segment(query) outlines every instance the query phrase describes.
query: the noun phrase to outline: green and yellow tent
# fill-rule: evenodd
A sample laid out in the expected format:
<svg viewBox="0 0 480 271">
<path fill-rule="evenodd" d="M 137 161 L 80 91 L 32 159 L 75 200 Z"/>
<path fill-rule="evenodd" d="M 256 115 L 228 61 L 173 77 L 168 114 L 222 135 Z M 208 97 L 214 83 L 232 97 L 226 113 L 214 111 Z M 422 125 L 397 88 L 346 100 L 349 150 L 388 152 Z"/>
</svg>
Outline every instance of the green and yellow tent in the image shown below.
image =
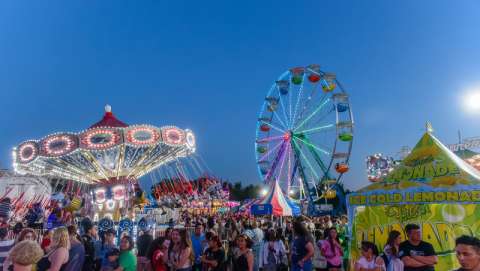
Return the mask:
<svg viewBox="0 0 480 271">
<path fill-rule="evenodd" d="M 351 238 L 350 244 L 352 256 L 352 262 L 358 259 L 360 253 L 359 248 L 361 241 L 366 240 L 374 242 L 382 251 L 391 230 L 399 230 L 405 241 L 404 225 L 414 223 L 422 226 L 423 240 L 432 243 L 439 257 L 439 263 L 435 266 L 435 270 L 451 270 L 458 266 L 454 252 L 454 243 L 456 238 L 462 234 L 480 236 L 480 180 L 480 172 L 458 157 L 429 132 L 426 132 L 408 156 L 381 182 L 371 184 L 349 195 L 347 200 L 348 212 L 351 223 Z"/>
</svg>

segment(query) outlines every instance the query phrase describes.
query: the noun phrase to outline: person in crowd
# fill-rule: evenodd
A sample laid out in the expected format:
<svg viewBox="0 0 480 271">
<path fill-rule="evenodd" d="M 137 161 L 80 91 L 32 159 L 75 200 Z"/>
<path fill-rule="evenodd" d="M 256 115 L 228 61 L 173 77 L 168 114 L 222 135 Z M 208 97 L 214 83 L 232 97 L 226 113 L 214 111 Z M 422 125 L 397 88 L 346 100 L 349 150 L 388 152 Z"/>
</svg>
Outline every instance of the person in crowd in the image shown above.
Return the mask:
<svg viewBox="0 0 480 271">
<path fill-rule="evenodd" d="M 95 249 L 95 241 L 97 233 L 97 229 L 89 219 L 87 218 L 82 221 L 83 227 L 85 233 L 82 237 L 82 242 L 84 246 L 85 250 L 85 259 L 83 267 L 83 271 L 90 271 L 95 270 L 95 260 L 96 256 Z"/>
<path fill-rule="evenodd" d="M 70 240 L 69 235 L 67 228 L 63 227 L 59 227 L 54 230 L 49 251 L 37 264 L 37 271 L 57 271 L 62 270 L 67 263 L 69 259 Z"/>
<path fill-rule="evenodd" d="M 286 243 L 287 241 L 285 237 L 284 230 L 281 228 L 276 228 L 278 229 L 273 229 L 275 232 L 275 236 L 276 240 L 278 240 L 282 242 L 285 248 L 286 248 Z"/>
<path fill-rule="evenodd" d="M 173 229 L 173 227 L 168 227 L 165 231 L 164 235 L 166 239 L 171 240 L 171 233 Z"/>
<path fill-rule="evenodd" d="M 120 254 L 118 258 L 119 265 L 120 266 L 114 270 L 116 271 L 136 271 L 137 269 L 137 259 L 133 253 L 132 250 L 134 248 L 134 244 L 133 240 L 129 235 L 122 237 L 120 244 Z"/>
<path fill-rule="evenodd" d="M 315 230 L 315 225 L 313 221 L 311 220 L 313 219 L 306 219 L 305 222 L 305 224 L 307 228 L 307 230 L 311 232 L 312 234 Z"/>
<path fill-rule="evenodd" d="M 234 251 L 232 269 L 232 271 L 253 271 L 254 265 L 254 256 L 251 250 L 253 243 L 248 235 L 244 234 L 240 234 L 242 235 L 237 236 L 236 243 L 236 247 Z"/>
<path fill-rule="evenodd" d="M 244 233 L 249 236 L 252 241 L 252 252 L 254 256 L 254 271 L 258 271 L 259 267 L 259 265 L 260 251 L 263 243 L 264 235 L 262 230 L 258 227 L 258 223 L 254 220 L 255 221 L 251 221 L 244 224 L 245 231 Z"/>
<path fill-rule="evenodd" d="M 16 241 L 15 240 L 15 244 L 17 244 L 25 240 L 36 241 L 37 235 L 33 229 L 29 228 L 23 228 L 20 232 Z M 7 256 L 4 261 L 3 264 L 3 269 L 4 271 L 11 270 L 13 267 L 13 263 L 11 258 Z"/>
<path fill-rule="evenodd" d="M 185 219 L 185 226 L 186 228 L 194 226 L 192 225 L 192 221 L 191 217 L 188 217 L 188 215 Z"/>
<path fill-rule="evenodd" d="M 216 235 L 216 233 L 212 230 L 205 232 L 205 241 L 203 245 L 202 255 L 203 253 L 208 247 L 208 242 L 212 237 Z"/>
<path fill-rule="evenodd" d="M 150 265 L 149 260 L 147 256 L 147 251 L 153 241 L 153 237 L 149 226 L 146 226 L 142 228 L 143 233 L 142 235 L 137 237 L 136 247 L 137 249 L 137 261 L 138 269 L 140 270 L 144 270 L 148 264 L 149 265 Z"/>
<path fill-rule="evenodd" d="M 14 244 L 14 240 L 12 239 L 7 239 L 8 233 L 8 228 L 6 227 L 0 227 L 0 266 L 3 270 L 3 265 L 5 261 L 9 254 L 9 251 L 13 248 Z"/>
<path fill-rule="evenodd" d="M 361 257 L 356 262 L 354 268 L 355 271 L 385 271 L 385 264 L 382 258 L 378 256 L 378 249 L 374 243 L 366 241 L 361 242 Z"/>
<path fill-rule="evenodd" d="M 216 225 L 214 217 L 210 216 L 209 216 L 207 220 L 207 226 L 206 230 L 208 230 L 208 231 L 212 230 L 216 231 Z"/>
<path fill-rule="evenodd" d="M 336 226 L 339 238 L 340 244 L 342 248 L 343 254 L 343 266 L 347 266 L 348 264 L 349 259 L 350 255 L 349 253 L 348 238 L 348 219 L 346 215 L 343 215 L 338 218 L 337 219 Z"/>
<path fill-rule="evenodd" d="M 110 266 L 109 263 L 107 254 L 112 250 L 116 249 L 118 250 L 117 246 L 115 243 L 116 233 L 114 229 L 109 229 L 104 232 L 101 246 L 100 247 L 101 253 L 101 258 L 102 262 L 101 263 L 101 267 L 105 267 Z"/>
<path fill-rule="evenodd" d="M 54 232 L 50 229 L 46 231 L 45 232 L 43 236 L 41 244 L 41 248 L 43 249 L 45 253 L 49 251 L 48 250 L 50 246 L 51 240 L 53 233 Z"/>
<path fill-rule="evenodd" d="M 294 238 L 291 251 L 291 271 L 297 271 L 301 270 L 306 271 L 312 271 L 312 258 L 314 254 L 314 249 L 313 244 L 310 240 L 310 234 L 305 227 L 305 225 L 300 221 L 295 221 L 293 225 Z"/>
<path fill-rule="evenodd" d="M 405 226 L 405 231 L 409 239 L 400 244 L 399 249 L 399 255 L 404 264 L 404 271 L 417 271 L 421 270 L 426 271 L 434 271 L 434 266 L 438 260 L 433 247 L 430 243 L 421 240 L 421 231 L 419 226 L 415 224 L 409 224 Z"/>
<path fill-rule="evenodd" d="M 94 265 L 95 271 L 100 271 L 104 255 L 102 250 L 102 246 L 104 238 L 104 232 L 99 232 L 97 226 L 93 226 L 95 227 L 95 233 L 93 236 L 93 241 L 95 253 L 94 260 Z"/>
<path fill-rule="evenodd" d="M 37 239 L 37 235 L 34 229 L 30 228 L 23 228 L 20 232 L 17 239 L 17 243 L 22 241 L 27 240 L 36 241 Z"/>
<path fill-rule="evenodd" d="M 321 232 L 321 231 L 323 224 L 323 220 L 320 219 L 320 217 L 315 217 L 314 220 L 315 229 L 317 232 Z"/>
<path fill-rule="evenodd" d="M 327 269 L 330 271 L 339 271 L 342 267 L 342 260 L 343 252 L 340 243 L 337 231 L 335 227 L 331 227 L 325 231 L 325 240 L 321 242 L 321 254 L 326 258 L 327 264 Z"/>
<path fill-rule="evenodd" d="M 324 218 L 325 227 L 328 229 L 333 227 L 333 223 L 330 216 L 328 215 L 327 214 Z"/>
<path fill-rule="evenodd" d="M 102 265 L 101 270 L 102 271 L 113 271 L 119 268 L 120 267 L 119 263 L 119 259 L 120 251 L 116 248 L 112 248 L 112 249 L 108 251 L 106 255 L 107 263 L 108 264 Z"/>
<path fill-rule="evenodd" d="M 292 221 L 289 220 L 286 224 L 286 227 L 284 235 L 286 240 L 287 246 L 291 246 L 290 245 L 293 241 L 293 225 Z"/>
<path fill-rule="evenodd" d="M 35 241 L 26 239 L 17 243 L 10 252 L 10 258 L 13 264 L 10 270 L 15 271 L 31 271 L 33 266 L 41 259 L 44 254 L 42 249 L 39 244 Z"/>
<path fill-rule="evenodd" d="M 223 220 L 224 219 L 217 219 L 217 224 L 216 226 L 217 230 L 217 234 L 221 239 L 225 239 L 226 232 L 225 231 L 225 226 Z"/>
<path fill-rule="evenodd" d="M 80 240 L 80 238 L 77 232 L 77 228 L 75 225 L 71 225 L 67 227 L 67 229 L 69 235 L 70 247 L 69 254 L 69 258 L 68 262 L 63 270 L 64 271 L 80 271 L 82 270 L 85 258 L 85 250 L 83 245 Z"/>
<path fill-rule="evenodd" d="M 236 237 L 240 234 L 240 230 L 239 232 L 237 224 L 232 218 L 229 218 L 226 224 L 227 230 L 227 240 L 229 243 L 230 244 L 234 244 L 235 242 Z"/>
<path fill-rule="evenodd" d="M 221 241 L 219 236 L 214 236 L 208 240 L 208 247 L 205 252 L 203 256 L 201 257 L 201 261 L 203 265 L 203 271 L 225 271 L 225 252 L 223 249 Z"/>
<path fill-rule="evenodd" d="M 260 268 L 264 271 L 276 271 L 280 269 L 280 265 L 285 264 L 284 257 L 286 256 L 286 252 L 285 247 L 282 241 L 278 238 L 275 230 L 272 228 L 267 230 L 265 237 L 265 241 L 262 248 L 262 254 L 259 260 L 260 264 Z"/>
<path fill-rule="evenodd" d="M 227 265 L 231 265 L 233 257 L 233 248 L 235 247 L 236 243 L 236 237 L 240 235 L 240 231 L 238 228 L 236 221 L 232 218 L 230 218 L 228 222 L 229 228 L 227 232 L 228 251 L 227 254 Z"/>
<path fill-rule="evenodd" d="M 204 250 L 205 244 L 205 236 L 203 232 L 203 225 L 201 224 L 197 224 L 195 228 L 194 234 L 192 235 L 191 240 L 193 250 L 194 254 L 194 260 L 195 258 L 193 269 L 195 271 L 201 271 L 202 266 L 201 259 L 202 254 Z"/>
<path fill-rule="evenodd" d="M 339 219 L 337 224 L 337 228 L 338 232 L 342 234 L 347 232 L 348 228 L 348 217 L 346 215 L 342 215 Z"/>
<path fill-rule="evenodd" d="M 194 258 L 194 253 L 192 247 L 191 240 L 188 236 L 187 230 L 183 229 L 173 229 L 171 235 L 172 236 L 169 251 L 168 263 L 171 268 L 176 271 L 189 271 L 192 269 Z"/>
<path fill-rule="evenodd" d="M 15 235 L 19 235 L 20 233 L 24 228 L 24 226 L 22 222 L 17 222 L 14 226 L 12 230 L 13 234 Z"/>
<path fill-rule="evenodd" d="M 150 263 L 153 271 L 167 271 L 167 266 L 166 264 L 168 260 L 168 251 L 170 243 L 170 240 L 169 240 L 164 237 L 157 237 L 152 243 L 148 251 L 147 255 L 150 260 Z"/>
<path fill-rule="evenodd" d="M 81 271 L 83 267 L 83 263 L 85 259 L 85 249 L 80 241 L 80 237 L 77 232 L 77 227 L 74 225 L 69 225 L 67 229 L 70 240 L 70 249 L 68 253 L 68 261 L 63 270 L 66 271 Z"/>
<path fill-rule="evenodd" d="M 402 241 L 401 232 L 394 230 L 389 233 L 386 245 L 385 245 L 383 254 L 381 255 L 386 267 L 386 271 L 403 271 L 404 267 L 403 263 L 399 257 L 399 247 Z"/>
<path fill-rule="evenodd" d="M 456 239 L 455 244 L 456 242 L 455 252 L 456 250 L 456 256 L 461 267 L 456 271 L 480 271 L 480 239 L 476 238 L 477 237 L 463 235 Z"/>
</svg>

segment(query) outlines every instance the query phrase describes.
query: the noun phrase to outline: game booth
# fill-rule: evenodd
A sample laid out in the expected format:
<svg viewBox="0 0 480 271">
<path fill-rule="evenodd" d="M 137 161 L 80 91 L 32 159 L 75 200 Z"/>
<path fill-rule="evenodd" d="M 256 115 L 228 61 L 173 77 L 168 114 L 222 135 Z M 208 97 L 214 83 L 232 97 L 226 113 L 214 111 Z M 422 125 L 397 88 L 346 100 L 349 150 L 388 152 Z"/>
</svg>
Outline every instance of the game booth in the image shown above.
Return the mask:
<svg viewBox="0 0 480 271">
<path fill-rule="evenodd" d="M 351 235 L 350 244 L 351 258 L 350 267 L 360 256 L 360 245 L 362 241 L 373 241 L 382 252 L 387 240 L 390 230 L 396 230 L 400 232 L 403 240 L 407 239 L 404 230 L 405 225 L 412 223 L 418 224 L 421 228 L 423 240 L 432 244 L 438 257 L 438 261 L 434 270 L 452 270 L 459 267 L 455 254 L 455 239 L 462 235 L 480 236 L 480 176 L 480 172 L 475 169 L 458 157 L 443 145 L 430 131 L 425 133 L 408 156 L 392 171 L 384 179 L 369 185 L 348 196 L 348 215 L 351 222 L 350 231 Z"/>
</svg>

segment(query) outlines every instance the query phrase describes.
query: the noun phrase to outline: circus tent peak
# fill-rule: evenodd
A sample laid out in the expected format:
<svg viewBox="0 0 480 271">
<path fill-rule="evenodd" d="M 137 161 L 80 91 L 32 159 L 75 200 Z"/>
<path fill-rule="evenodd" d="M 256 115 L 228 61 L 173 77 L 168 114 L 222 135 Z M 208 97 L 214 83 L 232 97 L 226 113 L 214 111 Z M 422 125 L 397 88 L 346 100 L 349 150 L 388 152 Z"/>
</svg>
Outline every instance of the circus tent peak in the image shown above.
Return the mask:
<svg viewBox="0 0 480 271">
<path fill-rule="evenodd" d="M 414 187 L 446 188 L 458 185 L 480 184 L 480 172 L 456 155 L 442 143 L 428 130 L 427 131 L 404 160 L 381 182 L 371 184 L 359 190 L 359 192 L 364 192 L 381 189 L 404 189 Z"/>
<path fill-rule="evenodd" d="M 98 122 L 92 125 L 90 128 L 107 127 L 125 127 L 129 126 L 125 123 L 117 119 L 113 114 L 111 110 L 111 106 L 107 104 L 105 107 L 105 113 L 102 119 Z"/>
<path fill-rule="evenodd" d="M 272 214 L 275 216 L 295 216 L 300 215 L 300 208 L 287 197 L 283 193 L 277 181 L 275 181 L 270 184 L 269 190 L 265 197 L 261 200 L 260 204 L 272 204 Z"/>
</svg>

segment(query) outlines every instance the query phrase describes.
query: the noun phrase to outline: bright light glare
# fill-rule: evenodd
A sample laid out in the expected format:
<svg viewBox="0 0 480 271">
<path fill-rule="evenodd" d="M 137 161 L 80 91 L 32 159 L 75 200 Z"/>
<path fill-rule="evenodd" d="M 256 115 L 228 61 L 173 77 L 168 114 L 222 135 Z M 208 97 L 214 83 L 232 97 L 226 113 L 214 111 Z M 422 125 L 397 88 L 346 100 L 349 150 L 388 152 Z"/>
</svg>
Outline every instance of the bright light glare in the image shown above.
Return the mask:
<svg viewBox="0 0 480 271">
<path fill-rule="evenodd" d="M 289 194 L 292 195 L 296 192 L 292 189 L 290 191 L 289 189 Z"/>
<path fill-rule="evenodd" d="M 467 109 L 471 112 L 476 112 L 480 113 L 480 90 L 476 90 L 468 93 L 464 96 L 464 102 Z"/>
<path fill-rule="evenodd" d="M 262 196 L 266 196 L 268 192 L 268 191 L 265 187 L 264 190 L 263 188 L 261 192 Z"/>
</svg>

